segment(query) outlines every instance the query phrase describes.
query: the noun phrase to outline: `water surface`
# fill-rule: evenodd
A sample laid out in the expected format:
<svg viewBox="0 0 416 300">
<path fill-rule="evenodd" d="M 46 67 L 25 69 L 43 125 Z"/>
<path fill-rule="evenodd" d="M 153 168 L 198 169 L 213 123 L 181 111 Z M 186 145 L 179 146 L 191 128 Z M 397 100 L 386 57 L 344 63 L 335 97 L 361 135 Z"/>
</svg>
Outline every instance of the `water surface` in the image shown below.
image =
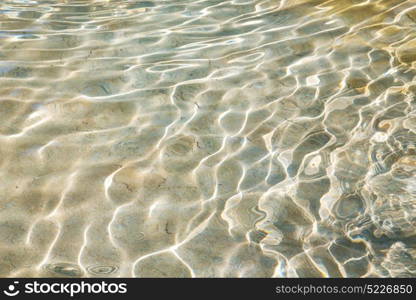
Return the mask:
<svg viewBox="0 0 416 300">
<path fill-rule="evenodd" d="M 415 111 L 416 1 L 394 0 L 264 0 L 164 0 L 151 1 L 117 0 L 2 0 L 0 7 L 0 276 L 7 277 L 101 277 L 413 277 L 416 272 L 416 115 Z"/>
</svg>

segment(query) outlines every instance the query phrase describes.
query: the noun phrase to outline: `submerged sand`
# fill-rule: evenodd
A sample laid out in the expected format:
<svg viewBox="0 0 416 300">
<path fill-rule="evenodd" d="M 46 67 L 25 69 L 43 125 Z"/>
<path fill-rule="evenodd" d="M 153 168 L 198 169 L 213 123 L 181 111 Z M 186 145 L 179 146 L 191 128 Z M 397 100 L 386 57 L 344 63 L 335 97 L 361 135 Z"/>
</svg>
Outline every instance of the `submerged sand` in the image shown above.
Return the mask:
<svg viewBox="0 0 416 300">
<path fill-rule="evenodd" d="M 394 0 L 334 0 L 330 1 L 228 0 L 135 1 L 113 0 L 3 0 L 0 5 L 0 276 L 5 277 L 132 277 L 413 277 L 416 272 L 416 116 L 415 111 L 416 1 Z"/>
</svg>

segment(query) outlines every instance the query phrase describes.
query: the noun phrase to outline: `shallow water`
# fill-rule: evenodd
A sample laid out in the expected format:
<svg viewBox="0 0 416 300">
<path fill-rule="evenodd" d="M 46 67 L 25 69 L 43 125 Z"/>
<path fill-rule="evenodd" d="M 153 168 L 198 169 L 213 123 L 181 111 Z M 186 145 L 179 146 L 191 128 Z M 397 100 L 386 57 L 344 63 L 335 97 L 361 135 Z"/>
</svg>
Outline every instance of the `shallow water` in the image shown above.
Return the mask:
<svg viewBox="0 0 416 300">
<path fill-rule="evenodd" d="M 416 273 L 416 116 L 415 111 L 416 1 L 392 0 L 307 0 L 211 0 L 151 1 L 115 0 L 2 0 L 0 8 L 0 276 L 113 277 L 413 277 Z"/>
</svg>

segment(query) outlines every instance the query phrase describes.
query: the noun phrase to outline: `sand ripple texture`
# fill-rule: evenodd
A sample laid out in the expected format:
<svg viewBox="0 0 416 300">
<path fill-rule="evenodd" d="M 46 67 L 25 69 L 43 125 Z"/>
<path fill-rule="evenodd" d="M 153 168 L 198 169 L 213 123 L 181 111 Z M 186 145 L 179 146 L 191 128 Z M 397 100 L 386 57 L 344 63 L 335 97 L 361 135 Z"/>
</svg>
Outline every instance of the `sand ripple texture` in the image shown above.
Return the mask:
<svg viewBox="0 0 416 300">
<path fill-rule="evenodd" d="M 0 277 L 341 277 L 412 277 L 416 275 L 416 139 L 415 86 L 416 64 L 416 0 L 304 0 L 161 0 L 153 1 L 117 0 L 1 0 L 0 10 Z"/>
</svg>

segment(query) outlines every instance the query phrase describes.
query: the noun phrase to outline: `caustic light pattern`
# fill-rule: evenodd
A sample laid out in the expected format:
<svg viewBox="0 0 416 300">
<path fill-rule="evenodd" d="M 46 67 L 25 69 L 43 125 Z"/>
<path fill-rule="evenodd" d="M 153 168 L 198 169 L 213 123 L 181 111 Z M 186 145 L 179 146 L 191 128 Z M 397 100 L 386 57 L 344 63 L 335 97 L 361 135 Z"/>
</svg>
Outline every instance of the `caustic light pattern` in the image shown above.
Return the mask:
<svg viewBox="0 0 416 300">
<path fill-rule="evenodd" d="M 0 4 L 0 272 L 1 277 L 411 277 L 416 275 L 416 83 L 416 0 L 163 0 L 147 1 L 125 0 L 2 0 Z"/>
</svg>

